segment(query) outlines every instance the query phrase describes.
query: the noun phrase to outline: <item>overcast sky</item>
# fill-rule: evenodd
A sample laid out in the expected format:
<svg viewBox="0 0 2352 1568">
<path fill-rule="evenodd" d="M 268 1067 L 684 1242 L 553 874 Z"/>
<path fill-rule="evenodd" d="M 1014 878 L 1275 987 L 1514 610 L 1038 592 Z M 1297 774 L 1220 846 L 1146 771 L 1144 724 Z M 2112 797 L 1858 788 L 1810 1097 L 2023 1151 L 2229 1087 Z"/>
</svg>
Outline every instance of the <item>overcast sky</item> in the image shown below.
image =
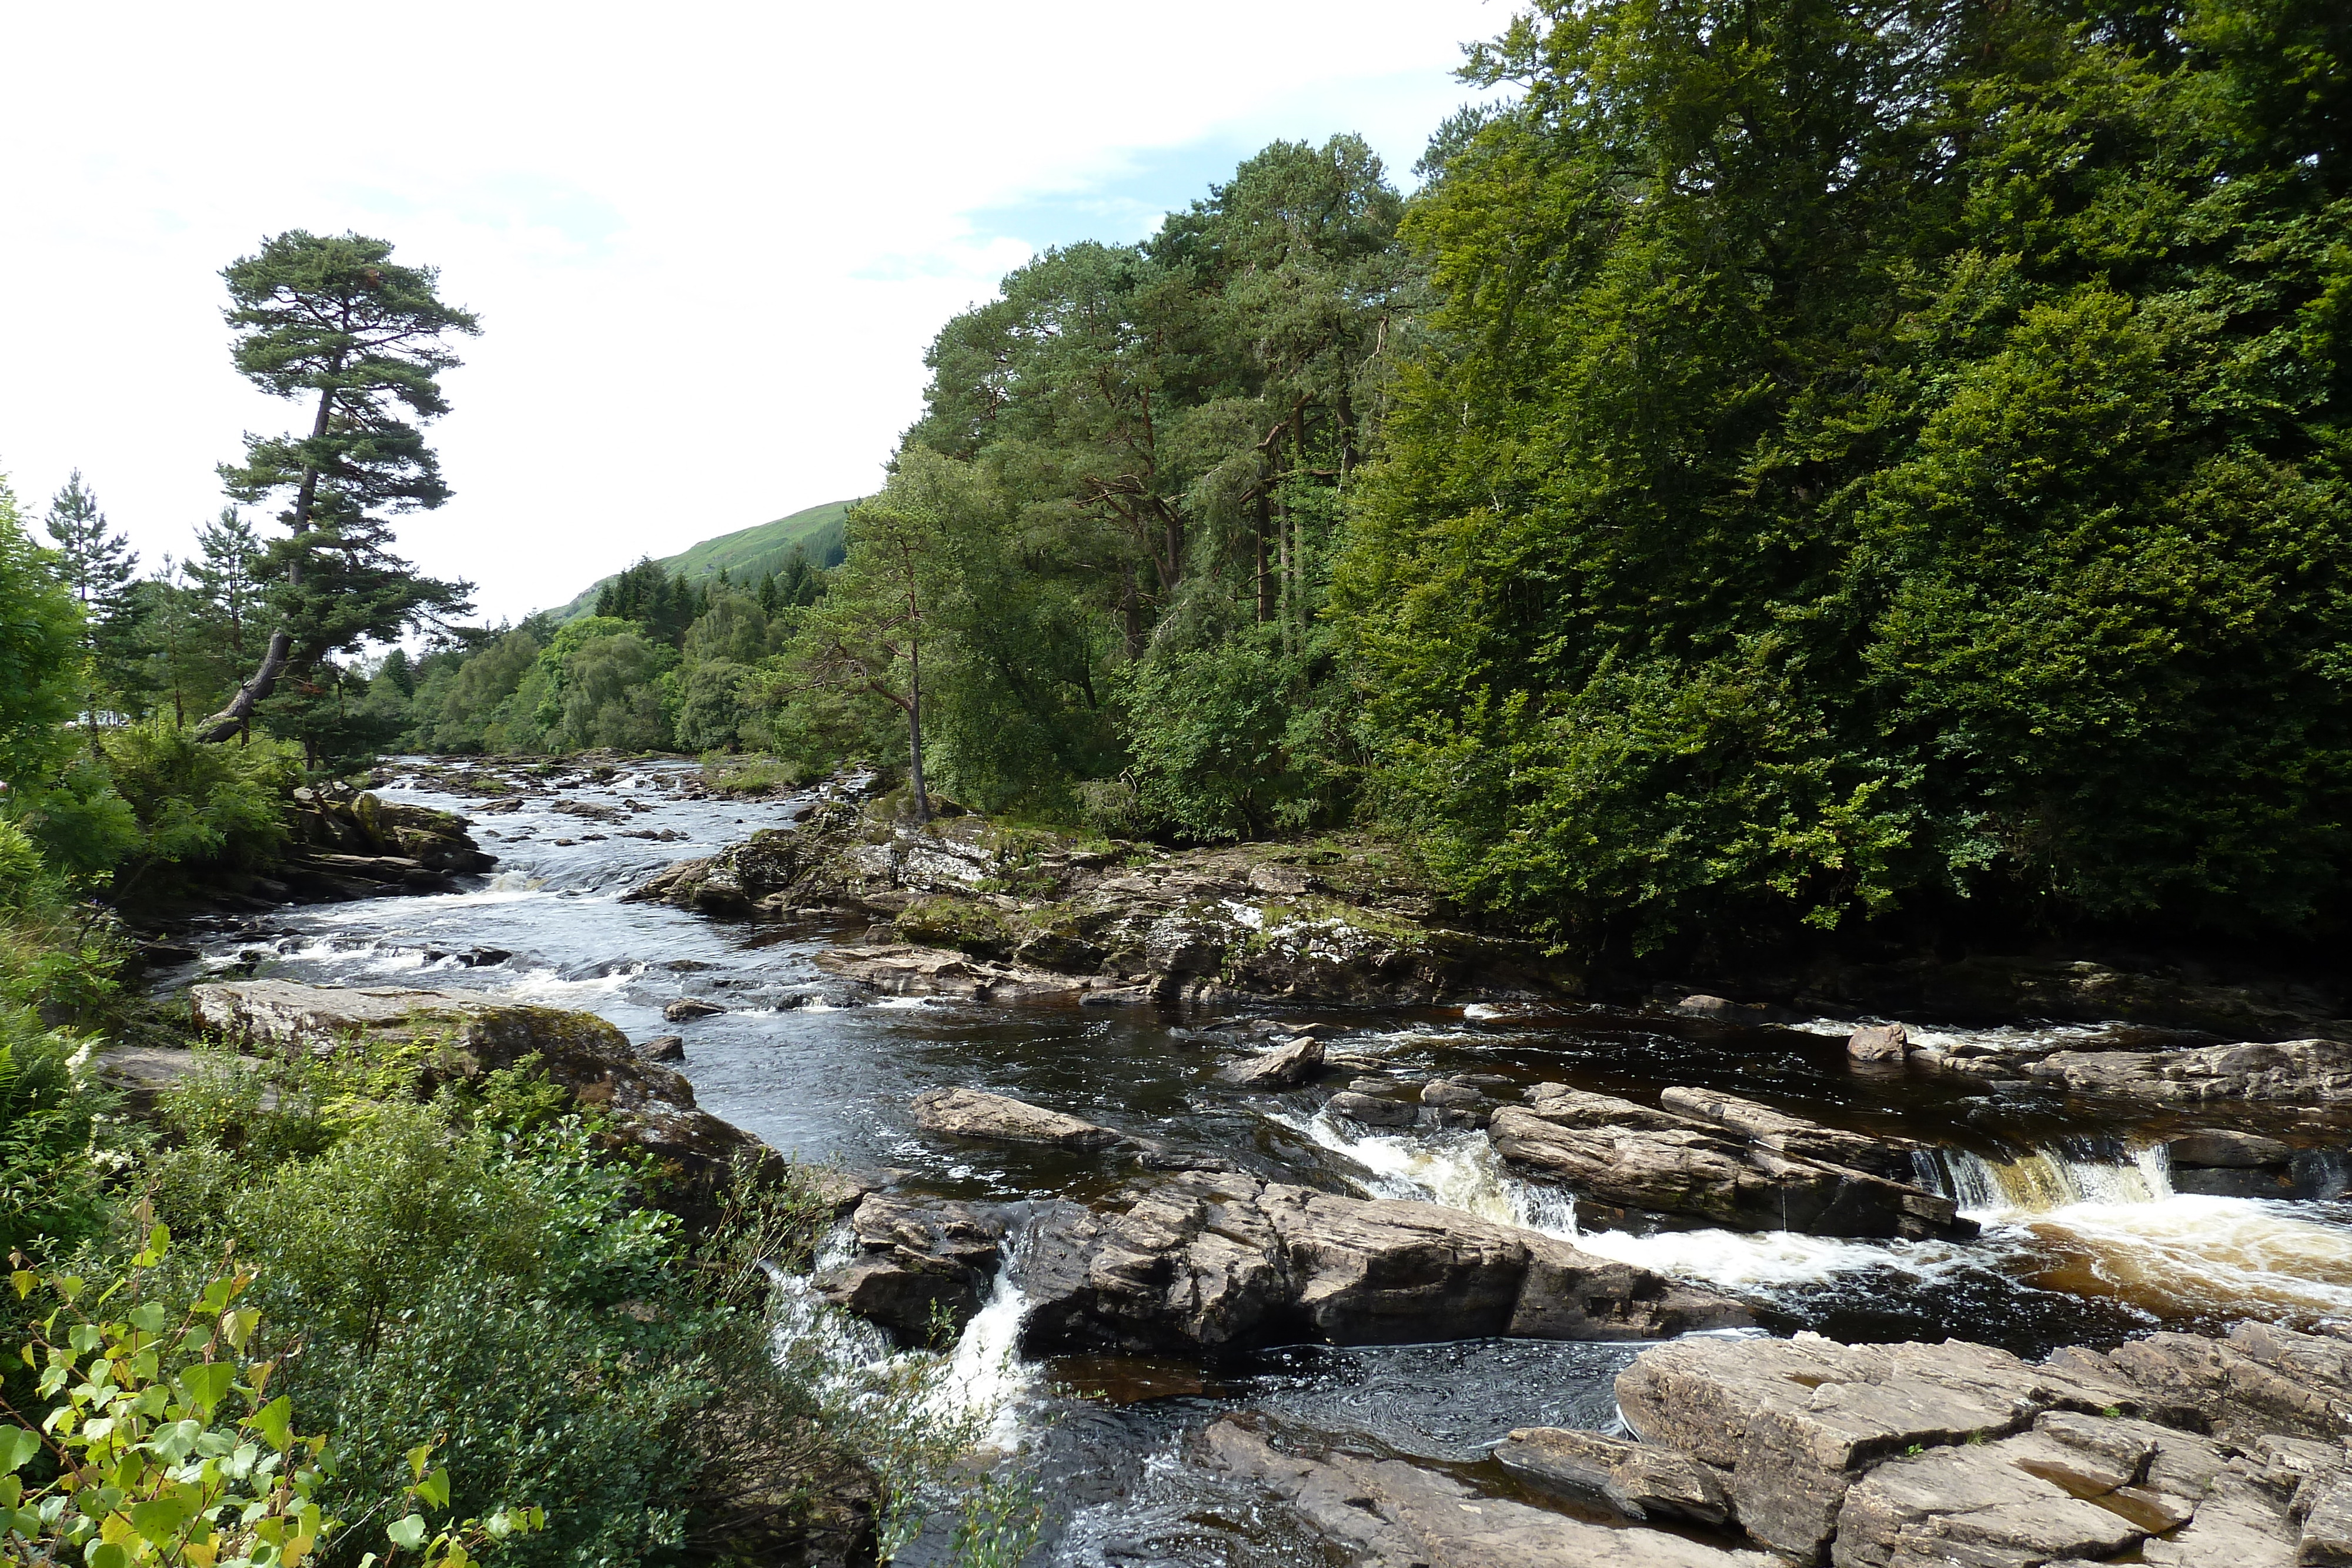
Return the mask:
<svg viewBox="0 0 2352 1568">
<path fill-rule="evenodd" d="M 441 267 L 444 297 L 478 311 L 486 329 L 446 383 L 455 412 L 432 429 L 456 498 L 400 526 L 404 550 L 430 572 L 470 579 L 490 620 L 562 602 L 605 571 L 823 501 L 866 492 L 920 402 L 923 349 L 940 325 L 1042 246 L 1080 238 L 1136 239 L 1269 139 L 1364 133 L 1402 183 L 1434 123 L 1468 94 L 1451 76 L 1464 42 L 1504 28 L 1509 0 L 1201 0 L 1169 6 L 1031 3 L 891 5 L 9 5 L 0 170 L 0 461 L 31 520 L 77 465 L 151 567 L 222 505 L 213 465 L 239 453 L 242 431 L 282 431 L 304 417 L 246 386 L 229 368 L 218 268 L 273 231 L 354 229 L 393 240 L 400 260 Z"/>
</svg>

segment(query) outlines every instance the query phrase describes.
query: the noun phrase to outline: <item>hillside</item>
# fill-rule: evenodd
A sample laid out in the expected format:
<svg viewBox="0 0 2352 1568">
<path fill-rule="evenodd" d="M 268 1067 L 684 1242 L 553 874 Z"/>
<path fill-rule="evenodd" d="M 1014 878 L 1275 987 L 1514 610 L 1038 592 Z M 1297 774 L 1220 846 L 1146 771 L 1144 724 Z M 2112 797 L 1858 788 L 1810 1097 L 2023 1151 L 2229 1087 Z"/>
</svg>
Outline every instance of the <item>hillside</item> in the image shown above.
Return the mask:
<svg viewBox="0 0 2352 1568">
<path fill-rule="evenodd" d="M 814 565 L 824 567 L 838 563 L 843 552 L 843 522 L 854 500 L 839 500 L 810 507 L 778 519 L 698 542 L 681 553 L 656 559 L 665 570 L 698 581 L 716 574 L 722 567 L 737 581 L 753 580 L 785 567 L 796 549 L 803 551 Z M 613 579 L 611 575 L 590 585 L 572 601 L 552 612 L 559 622 L 567 622 L 590 612 L 602 588 Z"/>
</svg>

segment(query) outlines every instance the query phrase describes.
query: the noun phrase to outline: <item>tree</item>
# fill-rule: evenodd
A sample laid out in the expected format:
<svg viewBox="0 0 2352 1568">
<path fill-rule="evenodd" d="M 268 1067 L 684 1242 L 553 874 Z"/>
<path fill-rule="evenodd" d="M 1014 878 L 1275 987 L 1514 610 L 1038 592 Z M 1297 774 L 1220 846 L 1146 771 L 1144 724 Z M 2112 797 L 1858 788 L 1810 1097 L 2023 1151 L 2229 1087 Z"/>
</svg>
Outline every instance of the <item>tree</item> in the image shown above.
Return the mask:
<svg viewBox="0 0 2352 1568">
<path fill-rule="evenodd" d="M 803 623 L 794 659 L 806 684 L 878 698 L 899 709 L 907 720 L 913 813 L 918 823 L 930 821 L 924 769 L 923 661 L 927 635 L 953 575 L 950 518 L 940 505 L 952 484 L 950 461 L 916 448 L 906 452 L 884 493 L 851 510 L 848 557 L 832 574 L 827 592 Z"/>
<path fill-rule="evenodd" d="M 124 658 L 136 626 L 137 604 L 133 586 L 137 558 L 123 534 L 108 534 L 107 519 L 77 468 L 51 502 L 45 526 L 55 545 L 59 577 L 82 609 L 82 647 L 88 664 L 84 720 L 94 745 L 101 691 L 121 691 L 130 682 Z"/>
<path fill-rule="evenodd" d="M 244 655 L 246 626 L 255 608 L 259 589 L 257 577 L 265 552 L 262 541 L 235 506 L 224 507 L 216 520 L 200 527 L 197 536 L 200 556 L 186 565 L 187 574 L 222 622 L 226 643 L 233 654 Z"/>
<path fill-rule="evenodd" d="M 11 819 L 36 810 L 44 785 L 73 747 L 68 723 L 76 709 L 79 693 L 76 664 L 82 625 L 74 597 L 60 584 L 50 563 L 25 535 L 12 488 L 0 477 L 0 779 L 7 785 L 5 810 Z"/>
<path fill-rule="evenodd" d="M 447 411 L 436 377 L 459 363 L 446 340 L 479 332 L 475 316 L 437 298 L 437 270 L 394 264 L 390 243 L 352 234 L 325 238 L 296 229 L 266 240 L 258 252 L 225 268 L 236 365 L 249 381 L 278 398 L 316 398 L 310 433 L 302 436 L 247 436 L 246 462 L 220 468 L 231 497 L 245 503 L 286 497 L 279 521 L 289 532 L 269 552 L 275 627 L 257 670 L 202 733 L 208 742 L 236 735 L 288 670 L 302 673 L 328 655 L 442 622 L 467 608 L 467 585 L 423 578 L 390 551 L 389 515 L 440 507 L 450 494 L 421 427 Z"/>
</svg>

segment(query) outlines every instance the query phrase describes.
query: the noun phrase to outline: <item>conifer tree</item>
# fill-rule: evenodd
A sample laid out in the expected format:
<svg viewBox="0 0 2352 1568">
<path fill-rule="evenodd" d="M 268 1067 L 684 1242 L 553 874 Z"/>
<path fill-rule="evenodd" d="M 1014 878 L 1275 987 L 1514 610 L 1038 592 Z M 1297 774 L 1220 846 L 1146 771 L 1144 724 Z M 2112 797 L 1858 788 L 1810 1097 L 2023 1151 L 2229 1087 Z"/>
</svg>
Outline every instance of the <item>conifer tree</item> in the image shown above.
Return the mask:
<svg viewBox="0 0 2352 1568">
<path fill-rule="evenodd" d="M 232 497 L 248 504 L 283 496 L 288 537 L 270 547 L 270 601 L 277 622 L 258 668 L 201 734 L 214 742 L 236 734 L 284 674 L 307 672 L 328 655 L 442 622 L 467 607 L 468 585 L 424 578 L 390 551 L 389 515 L 439 507 L 450 495 L 421 426 L 447 411 L 436 377 L 459 363 L 447 340 L 479 332 L 475 316 L 437 298 L 437 270 L 394 264 L 389 242 L 360 235 L 320 236 L 296 229 L 266 240 L 259 251 L 226 267 L 236 366 L 252 382 L 279 398 L 317 398 L 308 435 L 247 436 L 246 461 L 219 470 Z"/>
<path fill-rule="evenodd" d="M 127 684 L 121 656 L 132 634 L 137 615 L 132 584 L 138 556 L 128 549 L 127 535 L 108 533 L 108 521 L 77 468 L 52 501 L 45 521 L 55 548 L 59 578 L 81 607 L 84 620 L 81 645 L 89 668 L 85 686 L 85 721 L 95 734 L 100 690 L 119 689 Z"/>
</svg>

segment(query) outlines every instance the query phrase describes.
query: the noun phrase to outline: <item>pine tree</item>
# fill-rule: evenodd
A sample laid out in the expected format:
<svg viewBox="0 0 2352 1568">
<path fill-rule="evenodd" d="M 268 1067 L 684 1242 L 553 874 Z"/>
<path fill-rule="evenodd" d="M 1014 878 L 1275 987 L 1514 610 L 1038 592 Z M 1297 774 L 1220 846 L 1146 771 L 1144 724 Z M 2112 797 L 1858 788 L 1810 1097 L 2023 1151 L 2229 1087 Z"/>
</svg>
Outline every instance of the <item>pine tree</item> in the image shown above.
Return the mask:
<svg viewBox="0 0 2352 1568">
<path fill-rule="evenodd" d="M 186 574 L 224 623 L 228 650 L 240 656 L 245 651 L 244 630 L 257 594 L 257 573 L 264 553 L 263 543 L 234 505 L 223 508 L 217 520 L 198 528 L 201 559 L 186 563 Z"/>
<path fill-rule="evenodd" d="M 212 742 L 236 734 L 284 674 L 303 674 L 331 653 L 394 639 L 405 629 L 437 625 L 467 607 L 468 585 L 426 579 L 390 552 L 389 514 L 439 507 L 450 495 L 421 426 L 447 411 L 436 376 L 459 363 L 446 340 L 479 332 L 475 316 L 438 298 L 436 270 L 394 264 L 390 243 L 355 235 L 322 237 L 296 229 L 265 241 L 259 252 L 226 267 L 236 366 L 248 380 L 278 398 L 318 398 L 307 436 L 247 436 L 246 461 L 219 470 L 232 497 L 250 504 L 280 494 L 289 500 L 279 518 L 290 536 L 270 549 L 270 598 L 277 622 L 258 669 L 201 734 Z"/>
<path fill-rule="evenodd" d="M 56 549 L 58 576 L 81 607 L 84 620 L 81 645 L 89 665 L 84 717 L 95 736 L 100 692 L 121 690 L 131 680 L 122 657 L 134 635 L 137 614 L 133 580 L 138 557 L 128 548 L 127 535 L 107 533 L 107 519 L 77 468 L 51 503 L 45 524 Z"/>
</svg>

